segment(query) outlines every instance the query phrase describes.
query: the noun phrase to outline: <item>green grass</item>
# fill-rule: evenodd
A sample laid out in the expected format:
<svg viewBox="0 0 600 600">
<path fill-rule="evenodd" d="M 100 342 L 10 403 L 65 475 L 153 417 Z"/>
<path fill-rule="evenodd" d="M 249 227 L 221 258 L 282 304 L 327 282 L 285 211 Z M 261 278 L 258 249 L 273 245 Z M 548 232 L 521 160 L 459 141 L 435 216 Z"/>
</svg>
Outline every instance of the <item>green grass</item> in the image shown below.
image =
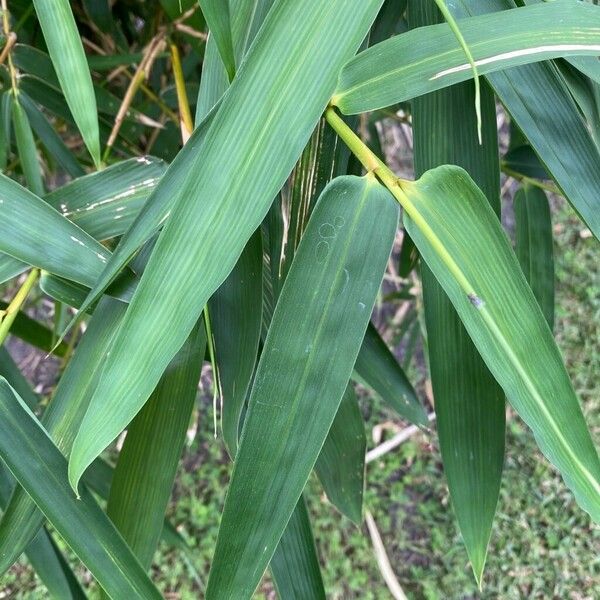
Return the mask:
<svg viewBox="0 0 600 600">
<path fill-rule="evenodd" d="M 396 450 L 368 466 L 366 502 L 380 529 L 392 566 L 409 599 L 527 598 L 600 599 L 600 531 L 577 506 L 556 472 L 537 451 L 532 435 L 511 412 L 508 429 L 505 474 L 490 548 L 482 595 L 477 592 L 454 519 L 444 479 L 435 436 L 417 435 Z M 594 239 L 580 235 L 584 228 L 563 201 L 558 203 L 555 215 L 557 286 L 557 339 L 565 357 L 569 371 L 582 402 L 596 443 L 600 442 L 600 247 Z M 221 439 L 215 441 L 212 434 L 212 416 L 208 402 L 201 405 L 196 440 L 187 448 L 168 515 L 191 544 L 194 564 L 206 581 L 230 469 Z M 354 526 L 327 503 L 314 477 L 308 485 L 308 499 L 329 598 L 390 599 L 375 562 L 366 528 Z M 168 598 L 194 599 L 202 596 L 179 552 L 161 546 L 152 574 Z M 22 562 L 12 568 L 0 587 L 0 598 L 36 600 L 47 597 L 29 568 Z M 364 397 L 361 404 L 367 421 L 369 441 L 372 425 L 394 418 L 375 401 Z M 273 592 L 267 577 L 257 597 L 270 598 Z M 412 377 L 419 377 L 420 370 L 412 366 Z"/>
</svg>

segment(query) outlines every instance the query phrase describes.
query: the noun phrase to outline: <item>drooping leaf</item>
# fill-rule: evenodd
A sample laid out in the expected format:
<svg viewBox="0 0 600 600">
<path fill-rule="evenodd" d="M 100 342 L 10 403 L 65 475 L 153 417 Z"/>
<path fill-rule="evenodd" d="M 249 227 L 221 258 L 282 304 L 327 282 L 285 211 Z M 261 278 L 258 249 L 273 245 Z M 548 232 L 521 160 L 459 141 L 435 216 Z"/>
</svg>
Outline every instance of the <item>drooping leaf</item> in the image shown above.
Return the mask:
<svg viewBox="0 0 600 600">
<path fill-rule="evenodd" d="M 219 375 L 220 390 L 223 404 L 222 415 L 222 423 L 223 437 L 231 456 L 234 457 L 237 450 L 240 420 L 250 382 L 254 371 L 260 339 L 262 319 L 262 270 L 263 254 L 260 228 L 252 236 L 230 275 L 215 293 L 209 302 L 209 308 Z"/>
<path fill-rule="evenodd" d="M 68 148 L 41 111 L 25 92 L 20 91 L 19 96 L 19 101 L 27 114 L 31 127 L 52 156 L 71 176 L 76 178 L 83 176 L 85 172 L 72 153 Z"/>
<path fill-rule="evenodd" d="M 102 241 L 125 233 L 138 214 L 168 167 L 162 160 L 149 156 L 145 156 L 122 161 L 103 170 L 87 175 L 59 188 L 45 196 L 45 201 L 57 211 L 97 240 Z"/>
<path fill-rule="evenodd" d="M 124 314 L 126 305 L 116 300 L 107 297 L 100 302 L 94 316 L 90 321 L 85 333 L 61 378 L 55 393 L 43 417 L 44 427 L 60 451 L 68 455 L 96 382 L 99 369 L 103 363 L 116 328 Z M 32 500 L 22 488 L 17 488 L 0 522 L 0 573 L 4 573 L 18 557 L 43 524 L 44 518 Z"/>
<path fill-rule="evenodd" d="M 448 24 L 439 24 L 425 27 L 399 35 L 361 52 L 344 67 L 332 102 L 345 114 L 354 114 L 384 107 L 472 78 L 471 67 Z M 550 58 L 580 54 L 599 55 L 600 51 L 598 40 L 600 29 L 600 8 L 579 2 L 575 3 L 570 0 L 558 0 L 548 3 L 462 19 L 460 29 L 473 55 L 479 73 L 484 74 Z"/>
<path fill-rule="evenodd" d="M 20 101 L 19 94 L 13 99 L 12 106 L 12 120 L 19 157 L 27 186 L 30 191 L 39 196 L 44 195 L 41 166 L 35 142 L 29 121 Z"/>
<path fill-rule="evenodd" d="M 169 366 L 149 400 L 130 425 L 113 475 L 107 507 L 108 515 L 144 568 L 149 568 L 163 528 L 164 515 L 170 496 L 187 429 L 197 394 L 197 388 L 206 347 L 206 336 L 202 320 Z"/>
<path fill-rule="evenodd" d="M 388 194 L 373 179 L 348 176 L 334 180 L 324 191 L 309 223 L 275 309 L 250 396 L 249 405 L 224 510 L 207 590 L 207 598 L 249 598 L 262 576 L 299 498 L 333 421 L 358 353 L 395 236 L 397 211 Z"/>
<path fill-rule="evenodd" d="M 554 264 L 552 226 L 550 209 L 548 200 L 543 190 L 530 185 L 526 185 L 516 193 L 514 201 L 516 227 L 515 231 L 516 241 L 516 254 L 524 274 L 542 311 L 551 330 L 554 326 Z"/>
<path fill-rule="evenodd" d="M 556 182 L 568 200 L 598 239 L 600 239 L 600 203 L 597 191 L 600 187 L 600 152 L 594 141 L 588 128 L 556 67 L 548 62 L 524 66 L 506 71 L 488 74 L 487 78 L 496 93 L 545 166 L 549 174 Z M 493 11 L 500 11 L 514 7 L 514 0 L 489 0 L 484 3 L 459 0 L 452 7 L 458 16 L 478 14 Z M 599 14 L 600 7 L 565 0 L 568 10 L 576 12 L 580 8 L 590 8 Z"/>
<path fill-rule="evenodd" d="M 87 598 L 71 570 L 50 537 L 46 530 L 42 528 L 26 548 L 26 555 L 29 562 L 45 587 L 51 598 L 58 600 L 81 600 Z M 14 480 L 4 465 L 0 461 L 0 508 L 4 509 L 8 502 L 14 485 Z"/>
<path fill-rule="evenodd" d="M 355 52 L 377 12 L 382 0 L 334 0 L 325 9 L 315 0 L 299 4 L 292 0 L 281 0 L 270 12 L 229 92 L 225 95 L 203 141 L 197 129 L 175 160 L 152 197 L 160 199 L 167 190 L 175 205 L 159 238 L 119 333 L 115 349 L 106 362 L 104 374 L 93 398 L 70 457 L 71 483 L 75 486 L 85 468 L 135 415 L 147 399 L 167 364 L 186 338 L 207 301 L 231 270 L 250 236 L 260 225 L 276 193 L 281 188 L 325 107 L 342 64 Z M 272 69 L 272 60 L 277 60 L 279 69 Z M 239 119 L 250 112 L 253 119 Z M 159 289 L 162 302 L 155 302 Z"/>
<path fill-rule="evenodd" d="M 423 264 L 421 270 L 429 362 L 441 455 L 454 510 L 476 580 L 481 584 L 500 488 L 504 455 L 505 421 L 505 395 L 481 358 L 446 294 L 427 265 Z M 441 164 L 456 164 L 466 169 L 482 190 L 496 215 L 500 216 L 500 172 L 495 98 L 487 83 L 483 82 L 481 93 L 482 144 L 478 141 L 475 110 L 465 110 L 465 106 L 473 106 L 474 93 L 473 84 L 466 82 L 414 99 L 412 105 L 415 169 L 417 176 Z M 442 17 L 433 6 L 409 0 L 410 26 L 437 23 Z M 457 118 L 461 120 L 461 128 L 456 127 Z"/>
<path fill-rule="evenodd" d="M 90 570 L 106 592 L 114 598 L 135 597 L 160 599 L 161 596 L 110 521 L 88 491 L 83 487 L 80 500 L 74 497 L 67 478 L 67 461 L 31 412 L 2 377 L 0 381 L 0 454 L 14 476 L 25 489 L 74 552 Z"/>
<path fill-rule="evenodd" d="M 363 419 L 353 387 L 350 382 L 347 387 L 331 427 L 315 465 L 315 470 L 328 498 L 341 512 L 355 523 L 360 524 L 362 520 L 362 510 L 365 470 L 366 437 Z"/>
<path fill-rule="evenodd" d="M 0 172 L 4 172 L 10 152 L 11 146 L 11 121 L 13 96 L 12 92 L 7 90 L 2 92 L 0 95 Z"/>
<path fill-rule="evenodd" d="M 4 175 L 0 175 L 0 250 L 17 259 L 79 283 L 91 287 L 101 272 L 110 255 L 109 251 L 97 241 L 56 211 L 43 200 Z"/>
<path fill-rule="evenodd" d="M 34 5 L 54 67 L 66 100 L 85 143 L 96 165 L 100 165 L 100 151 L 99 132 L 95 96 L 91 78 L 80 36 L 68 0 L 54 0 L 50 2 L 43 0 L 34 0 Z"/>
<path fill-rule="evenodd" d="M 311 528 L 309 516 L 303 496 L 297 503 L 270 563 L 271 570 L 279 598 L 283 600 L 325 600 L 326 596 L 320 571 L 319 562 Z"/>
<path fill-rule="evenodd" d="M 428 422 L 427 415 L 416 394 L 415 390 L 395 358 L 373 325 L 368 326 L 354 369 L 359 378 L 371 388 L 394 410 L 401 416 L 413 423 L 426 426 Z"/>
<path fill-rule="evenodd" d="M 229 1 L 225 2 L 218 0 L 204 0 L 201 5 L 203 13 L 216 44 L 230 81 L 234 78 L 236 70 L 231 24 Z"/>
<path fill-rule="evenodd" d="M 443 166 L 428 172 L 417 182 L 401 182 L 402 194 L 411 213 L 404 221 L 422 256 L 448 295 L 483 359 L 521 417 L 532 429 L 541 450 L 558 469 L 580 505 L 596 521 L 600 520 L 600 460 L 589 433 L 578 401 L 549 328 L 493 211 L 482 193 L 463 170 L 457 167 Z"/>
</svg>

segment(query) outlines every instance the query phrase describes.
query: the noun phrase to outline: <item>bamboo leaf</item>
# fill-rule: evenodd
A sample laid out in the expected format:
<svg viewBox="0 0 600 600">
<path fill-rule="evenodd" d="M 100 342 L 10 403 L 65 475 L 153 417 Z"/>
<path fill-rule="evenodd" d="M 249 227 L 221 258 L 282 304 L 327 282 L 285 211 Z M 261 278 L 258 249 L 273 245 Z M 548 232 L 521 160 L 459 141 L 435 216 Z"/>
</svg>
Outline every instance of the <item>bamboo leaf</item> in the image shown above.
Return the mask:
<svg viewBox="0 0 600 600">
<path fill-rule="evenodd" d="M 19 91 L 19 101 L 25 110 L 31 126 L 48 151 L 66 171 L 68 173 L 75 178 L 83 176 L 85 172 L 72 153 L 68 148 L 41 111 L 24 91 Z"/>
<path fill-rule="evenodd" d="M 19 95 L 13 99 L 12 106 L 12 119 L 18 153 L 26 183 L 30 191 L 39 196 L 44 195 L 44 187 L 42 179 L 41 164 L 40 164 L 35 142 L 29 121 L 26 114 L 21 105 Z"/>
<path fill-rule="evenodd" d="M 542 311 L 551 330 L 554 326 L 554 266 L 552 224 L 549 203 L 543 190 L 527 185 L 517 192 L 514 201 L 516 228 L 516 254 L 524 274 Z"/>
<path fill-rule="evenodd" d="M 345 114 L 354 114 L 385 107 L 472 78 L 471 68 L 448 25 L 438 24 L 401 34 L 361 52 L 344 67 L 332 102 Z M 557 0 L 552 2 L 467 18 L 460 20 L 460 29 L 473 55 L 479 73 L 483 74 L 552 58 L 581 54 L 600 55 L 600 8 L 569 0 Z M 484 7 L 473 9 L 476 13 L 487 12 Z"/>
<path fill-rule="evenodd" d="M 444 291 L 427 265 L 423 264 L 421 269 L 429 361 L 441 455 L 455 513 L 476 580 L 481 585 L 488 547 L 500 489 L 504 456 L 505 420 L 505 400 L 503 391 L 487 368 Z M 474 112 L 464 110 L 474 99 L 473 85 L 465 82 L 418 98 L 412 102 L 415 172 L 419 175 L 431 168 L 447 163 L 459 165 L 467 170 L 483 191 L 495 214 L 500 217 L 500 172 L 495 97 L 485 81 L 481 91 L 482 125 L 482 144 L 478 143 L 476 135 L 478 124 Z M 437 23 L 441 17 L 434 7 L 410 0 L 410 26 Z M 461 129 L 456 128 L 457 119 L 461 121 Z M 439 142 L 430 144 L 433 137 Z"/>
<path fill-rule="evenodd" d="M 5 254 L 0 254 L 0 283 L 3 283 L 26 271 L 30 266 L 12 257 Z"/>
<path fill-rule="evenodd" d="M 125 233 L 137 216 L 168 167 L 162 160 L 149 156 L 144 156 L 123 161 L 97 172 L 79 178 L 46 195 L 44 200 L 57 211 L 97 240 L 102 241 Z"/>
<path fill-rule="evenodd" d="M 394 410 L 401 416 L 413 423 L 428 426 L 427 414 L 418 399 L 415 390 L 395 358 L 373 325 L 369 324 L 354 368 L 361 381 L 365 383 L 372 389 Z"/>
<path fill-rule="evenodd" d="M 34 5 L 50 55 L 68 105 L 82 135 L 84 141 L 96 165 L 100 165 L 100 147 L 96 103 L 91 77 L 77 28 L 68 0 L 54 0 L 50 2 L 43 0 L 34 0 Z"/>
<path fill-rule="evenodd" d="M 365 469 L 366 437 L 364 425 L 357 398 L 351 383 L 347 387 L 335 417 L 315 465 L 315 470 L 328 498 L 341 512 L 359 526 L 362 520 L 363 493 L 365 482 Z"/>
<path fill-rule="evenodd" d="M 50 597 L 59 600 L 76 600 L 85 599 L 86 597 L 78 582 L 46 530 L 41 529 L 25 550 L 27 558 L 36 573 L 46 588 Z M 4 509 L 9 500 L 14 484 L 14 480 L 1 462 L 0 465 L 0 507 Z"/>
<path fill-rule="evenodd" d="M 388 194 L 376 185 L 372 178 L 349 177 L 337 178 L 325 189 L 309 223 L 275 309 L 250 396 L 249 405 L 224 510 L 207 590 L 207 598 L 250 598 L 276 548 L 332 424 L 359 350 L 395 235 L 397 211 Z M 245 511 L 244 506 L 252 506 L 252 512 Z"/>
<path fill-rule="evenodd" d="M 99 367 L 103 364 L 116 327 L 124 314 L 127 305 L 107 297 L 101 301 L 74 355 L 63 374 L 56 391 L 43 417 L 44 427 L 60 451 L 67 456 L 91 396 L 91 392 L 97 381 Z M 4 573 L 13 563 L 33 538 L 43 523 L 44 519 L 32 500 L 22 488 L 17 488 L 0 522 L 0 573 Z"/>
<path fill-rule="evenodd" d="M 203 13 L 216 44 L 230 81 L 234 78 L 236 69 L 231 26 L 229 1 L 225 2 L 218 0 L 204 0 L 201 5 Z"/>
<path fill-rule="evenodd" d="M 263 255 L 260 228 L 250 239 L 232 272 L 211 298 L 209 305 L 219 376 L 220 387 L 223 405 L 222 414 L 222 427 L 224 440 L 232 458 L 236 454 L 240 424 L 240 420 L 256 361 L 261 332 L 262 318 L 262 269 Z"/>
<path fill-rule="evenodd" d="M 149 568 L 163 528 L 164 516 L 171 493 L 191 414 L 196 400 L 198 383 L 206 346 L 206 335 L 202 319 L 167 369 L 149 400 L 130 425 L 113 475 L 107 507 L 108 515 L 144 568 Z"/>
<path fill-rule="evenodd" d="M 307 141 L 330 97 L 341 65 L 355 52 L 377 13 L 382 0 L 334 0 L 325 8 L 316 0 L 299 4 L 292 0 L 283 0 L 274 6 L 254 42 L 241 70 L 219 107 L 203 141 L 199 140 L 200 133 L 196 131 L 173 163 L 153 196 L 157 202 L 168 191 L 174 207 L 163 229 L 120 331 L 115 349 L 108 358 L 102 379 L 88 410 L 70 458 L 71 481 L 74 487 L 87 466 L 133 417 L 146 401 L 165 367 L 186 338 L 207 301 L 230 272 L 251 234 L 257 229 Z M 277 60 L 279 69 L 272 69 L 272 60 Z M 160 289 L 161 302 L 155 302 Z M 253 119 L 240 118 L 251 113 Z"/>
<path fill-rule="evenodd" d="M 443 166 L 428 172 L 417 182 L 402 182 L 402 193 L 411 212 L 405 223 L 422 256 L 448 295 L 483 359 L 515 408 L 533 431 L 540 449 L 559 470 L 581 506 L 596 521 L 600 520 L 600 463 L 576 397 L 551 333 L 494 213 L 482 193 L 463 170 L 457 167 Z"/>
<path fill-rule="evenodd" d="M 325 600 L 326 596 L 320 571 L 319 563 L 304 497 L 301 496 L 293 512 L 271 560 L 270 565 L 278 595 L 283 600 Z"/>
<path fill-rule="evenodd" d="M 0 381 L 0 454 L 15 477 L 33 499 L 74 552 L 90 570 L 107 593 L 114 598 L 135 597 L 160 599 L 161 596 L 114 527 L 88 491 L 84 488 L 80 499 L 75 498 L 69 486 L 67 476 L 67 461 L 53 443 L 34 416 L 3 377 Z"/>
<path fill-rule="evenodd" d="M 26 263 L 46 270 L 60 276 L 91 287 L 102 271 L 110 255 L 106 248 L 47 204 L 41 199 L 4 175 L 0 175 L 0 251 Z"/>
<path fill-rule="evenodd" d="M 543 62 L 488 75 L 488 80 L 515 122 L 526 137 L 548 171 L 566 197 L 597 238 L 600 239 L 600 203 L 597 191 L 600 187 L 600 152 L 593 139 L 588 128 L 556 67 L 552 63 Z M 501 10 L 515 6 L 512 0 L 490 0 L 485 3 L 459 1 L 453 8 L 462 15 Z M 600 8 L 567 1 L 568 10 L 576 12 L 581 8 L 590 8 L 600 15 Z"/>
<path fill-rule="evenodd" d="M 0 95 L 0 172 L 4 172 L 6 168 L 8 157 L 10 153 L 11 143 L 11 122 L 13 95 L 10 91 L 3 91 Z"/>
</svg>

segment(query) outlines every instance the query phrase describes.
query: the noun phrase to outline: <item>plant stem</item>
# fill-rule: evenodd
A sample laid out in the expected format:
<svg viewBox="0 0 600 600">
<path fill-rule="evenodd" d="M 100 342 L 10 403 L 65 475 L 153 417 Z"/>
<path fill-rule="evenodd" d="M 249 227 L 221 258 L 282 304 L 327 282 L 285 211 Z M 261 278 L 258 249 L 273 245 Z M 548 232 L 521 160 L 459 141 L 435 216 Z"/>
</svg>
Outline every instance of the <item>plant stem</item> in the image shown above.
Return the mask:
<svg viewBox="0 0 600 600">
<path fill-rule="evenodd" d="M 6 45 L 2 53 L 2 60 L 0 60 L 0 65 L 5 58 L 7 60 L 11 81 L 12 90 L 17 90 L 17 73 L 12 59 L 11 50 L 16 41 L 16 35 L 10 31 L 9 14 L 7 4 L 7 0 L 0 0 L 0 6 L 2 13 L 2 17 L 3 31 L 6 37 Z"/>
<path fill-rule="evenodd" d="M 5 310 L 0 310 L 0 346 L 4 342 L 17 315 L 33 286 L 36 282 L 39 276 L 39 269 L 32 269 L 21 287 L 16 294 L 13 299 Z"/>
<path fill-rule="evenodd" d="M 479 309 L 480 301 L 471 285 L 466 278 L 462 271 L 442 243 L 403 188 L 414 186 L 413 182 L 400 179 L 371 151 L 334 110 L 331 106 L 325 111 L 325 117 L 327 121 L 369 172 L 373 173 L 390 192 L 426 238 L 456 280 L 474 305 Z"/>
<path fill-rule="evenodd" d="M 194 126 L 186 90 L 184 76 L 179 52 L 176 44 L 171 43 L 170 46 L 172 65 L 176 87 L 180 117 L 180 125 L 182 132 L 182 138 L 185 143 L 193 131 Z"/>
<path fill-rule="evenodd" d="M 502 165 L 502 172 L 508 176 L 520 182 L 529 184 L 551 193 L 562 195 L 562 192 L 555 186 L 550 184 L 546 184 L 539 180 L 525 175 L 513 170 L 505 165 Z"/>
</svg>

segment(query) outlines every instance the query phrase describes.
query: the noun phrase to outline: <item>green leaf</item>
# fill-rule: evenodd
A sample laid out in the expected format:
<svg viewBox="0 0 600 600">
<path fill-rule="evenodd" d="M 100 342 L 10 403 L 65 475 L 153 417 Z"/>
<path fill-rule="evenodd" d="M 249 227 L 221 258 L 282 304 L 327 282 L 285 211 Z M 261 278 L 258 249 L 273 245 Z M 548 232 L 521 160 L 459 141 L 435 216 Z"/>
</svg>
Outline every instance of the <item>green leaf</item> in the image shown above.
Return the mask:
<svg viewBox="0 0 600 600">
<path fill-rule="evenodd" d="M 472 78 L 471 67 L 449 26 L 445 24 L 438 24 L 401 34 L 361 52 L 344 67 L 332 102 L 345 114 L 354 114 L 382 108 Z M 570 0 L 557 0 L 552 2 L 463 19 L 459 22 L 461 31 L 472 52 L 479 73 L 484 74 L 550 58 L 581 54 L 600 55 L 598 39 L 600 28 L 600 8 L 579 2 L 575 3 Z M 488 12 L 478 8 L 475 12 Z"/>
<path fill-rule="evenodd" d="M 26 112 L 31 126 L 50 154 L 71 176 L 75 178 L 83 176 L 85 172 L 74 156 L 41 111 L 25 92 L 19 91 L 19 100 Z"/>
<path fill-rule="evenodd" d="M 251 44 L 258 32 L 275 0 L 230 0 L 230 14 L 231 26 L 236 68 L 240 68 L 239 67 Z"/>
<path fill-rule="evenodd" d="M 11 147 L 11 122 L 13 95 L 12 92 L 7 90 L 2 92 L 0 95 L 0 172 L 4 172 L 6 168 L 7 162 Z"/>
<path fill-rule="evenodd" d="M 0 283 L 3 283 L 13 278 L 27 270 L 30 266 L 25 263 L 5 254 L 0 254 Z"/>
<path fill-rule="evenodd" d="M 120 162 L 105 169 L 79 178 L 53 191 L 44 198 L 48 204 L 97 240 L 102 241 L 125 233 L 137 216 L 168 167 L 162 160 L 148 156 L 135 158 Z"/>
<path fill-rule="evenodd" d="M 304 497 L 301 496 L 289 520 L 270 563 L 271 570 L 279 598 L 283 600 L 325 600 L 326 596 L 320 571 L 319 563 Z"/>
<path fill-rule="evenodd" d="M 222 423 L 223 437 L 231 456 L 235 456 L 237 449 L 240 420 L 257 357 L 258 347 L 261 335 L 262 315 L 262 267 L 263 257 L 261 233 L 259 228 L 252 236 L 231 273 L 209 301 L 209 308 L 219 376 L 220 391 L 223 405 L 222 412 Z"/>
<path fill-rule="evenodd" d="M 428 172 L 417 182 L 402 182 L 401 187 L 410 214 L 405 223 L 422 256 L 448 295 L 483 359 L 517 411 L 533 431 L 540 449 L 560 471 L 567 485 L 572 489 L 578 502 L 596 521 L 600 520 L 600 461 L 590 436 L 579 404 L 551 333 L 496 216 L 482 193 L 464 171 L 457 167 L 443 166 Z"/>
<path fill-rule="evenodd" d="M 75 486 L 85 468 L 135 415 L 146 401 L 165 367 L 186 338 L 207 301 L 233 268 L 247 241 L 260 224 L 306 143 L 329 99 L 342 64 L 355 52 L 376 14 L 382 0 L 337 0 L 330 2 L 325 10 L 317 0 L 299 4 L 293 0 L 283 0 L 274 6 L 253 44 L 241 70 L 219 107 L 203 141 L 198 129 L 174 161 L 152 197 L 160 205 L 166 193 L 174 204 L 118 335 L 118 342 L 110 356 L 70 457 L 71 483 Z M 278 69 L 272 69 L 273 61 L 277 61 Z"/>
<path fill-rule="evenodd" d="M 597 239 L 600 239 L 600 201 L 597 191 L 600 187 L 600 154 L 587 126 L 556 67 L 549 62 L 522 66 L 505 72 L 490 73 L 487 78 L 502 102 L 568 200 L 586 223 Z M 502 10 L 514 6 L 513 0 L 489 0 L 485 3 L 474 3 L 460 0 L 453 8 L 467 14 Z M 600 8 L 566 0 L 570 11 L 577 12 L 581 8 L 586 9 L 590 8 L 600 15 Z"/>
<path fill-rule="evenodd" d="M 0 251 L 26 263 L 46 270 L 60 276 L 91 287 L 101 272 L 110 255 L 106 248 L 55 210 L 41 199 L 4 175 L 0 175 Z"/>
<path fill-rule="evenodd" d="M 425 411 L 418 399 L 415 390 L 395 358 L 373 325 L 369 324 L 354 369 L 360 380 L 373 390 L 394 410 L 402 417 L 413 423 L 427 426 L 429 422 Z"/>
<path fill-rule="evenodd" d="M 60 451 L 68 455 L 84 414 L 97 381 L 98 372 L 104 361 L 116 328 L 125 313 L 126 305 L 108 297 L 100 302 L 74 354 L 62 376 L 55 393 L 43 417 L 44 427 Z M 43 523 L 43 516 L 23 489 L 17 488 L 0 522 L 0 573 L 4 573 L 18 557 L 37 532 Z"/>
<path fill-rule="evenodd" d="M 250 598 L 270 560 L 313 467 L 333 421 L 352 371 L 394 240 L 398 213 L 389 196 L 373 179 L 348 176 L 334 180 L 325 190 L 313 213 L 278 301 L 256 373 L 239 448 L 224 509 L 207 590 L 207 598 Z M 243 509 L 251 505 L 251 513 Z"/>
<path fill-rule="evenodd" d="M 107 507 L 108 515 L 144 568 L 149 568 L 163 528 L 164 516 L 171 493 L 176 472 L 197 393 L 197 388 L 206 347 L 206 334 L 201 320 L 165 372 L 149 400 L 130 425 L 113 475 Z"/>
<path fill-rule="evenodd" d="M 200 126 L 214 107 L 222 97 L 229 87 L 229 83 L 228 76 L 222 61 L 213 35 L 209 37 L 206 45 L 206 49 L 196 106 L 195 120 L 196 126 Z"/>
<path fill-rule="evenodd" d="M 17 315 L 10 329 L 10 333 L 27 343 L 40 349 L 48 353 L 52 352 L 56 356 L 64 356 L 68 346 L 63 341 L 54 348 L 56 341 L 54 338 L 53 332 L 44 325 L 20 311 Z M 8 305 L 7 303 L 0 301 L 0 310 L 6 309 Z"/>
<path fill-rule="evenodd" d="M 16 95 L 12 103 L 12 119 L 18 153 L 26 183 L 30 191 L 39 196 L 44 195 L 44 187 L 42 179 L 42 173 L 37 150 L 30 124 L 26 114 L 21 104 L 19 95 Z"/>
<path fill-rule="evenodd" d="M 333 504 L 346 516 L 359 526 L 362 521 L 363 492 L 365 483 L 365 469 L 366 437 L 364 425 L 357 398 L 351 383 L 349 382 L 315 466 L 315 470 L 329 501 Z"/>
<path fill-rule="evenodd" d="M 28 560 L 48 592 L 51 598 L 62 600 L 82 599 L 86 597 L 78 582 L 46 530 L 41 529 L 25 550 Z M 14 480 L 0 461 L 0 507 L 4 509 L 9 500 L 14 484 Z"/>
<path fill-rule="evenodd" d="M 75 553 L 89 569 L 106 592 L 114 598 L 136 597 L 161 599 L 160 595 L 108 518 L 85 487 L 80 498 L 76 499 L 69 486 L 67 475 L 67 461 L 30 411 L 6 381 L 2 377 L 0 384 L 0 454 L 15 477 L 44 513 L 48 519 Z"/>
<path fill-rule="evenodd" d="M 54 67 L 70 110 L 96 166 L 100 165 L 100 151 L 99 132 L 95 96 L 91 78 L 80 36 L 68 0 L 34 0 L 34 5 Z"/>
<path fill-rule="evenodd" d="M 516 254 L 524 274 L 542 311 L 551 330 L 554 326 L 554 263 L 552 226 L 550 208 L 547 198 L 543 190 L 530 185 L 526 185 L 516 193 L 514 201 L 516 227 L 515 231 L 516 241 Z"/>
<path fill-rule="evenodd" d="M 213 36 L 230 81 L 234 78 L 236 70 L 236 64 L 234 52 L 230 16 L 230 10 L 229 1 L 225 2 L 221 0 L 204 0 L 201 5 L 202 11 Z"/>
<path fill-rule="evenodd" d="M 481 585 L 488 547 L 500 489 L 504 456 L 505 420 L 505 400 L 503 391 L 487 368 L 444 291 L 427 265 L 423 264 L 421 269 L 430 372 L 441 454 L 454 510 L 476 580 Z M 483 191 L 495 214 L 500 217 L 500 172 L 495 97 L 488 84 L 484 82 L 481 89 L 482 145 L 477 138 L 478 123 L 475 111 L 464 109 L 474 103 L 474 88 L 466 82 L 417 98 L 412 102 L 415 172 L 419 175 L 431 168 L 447 163 L 456 164 L 467 170 Z M 410 26 L 435 23 L 442 19 L 435 7 L 410 0 Z M 462 127 L 456 128 L 457 118 Z"/>
</svg>

